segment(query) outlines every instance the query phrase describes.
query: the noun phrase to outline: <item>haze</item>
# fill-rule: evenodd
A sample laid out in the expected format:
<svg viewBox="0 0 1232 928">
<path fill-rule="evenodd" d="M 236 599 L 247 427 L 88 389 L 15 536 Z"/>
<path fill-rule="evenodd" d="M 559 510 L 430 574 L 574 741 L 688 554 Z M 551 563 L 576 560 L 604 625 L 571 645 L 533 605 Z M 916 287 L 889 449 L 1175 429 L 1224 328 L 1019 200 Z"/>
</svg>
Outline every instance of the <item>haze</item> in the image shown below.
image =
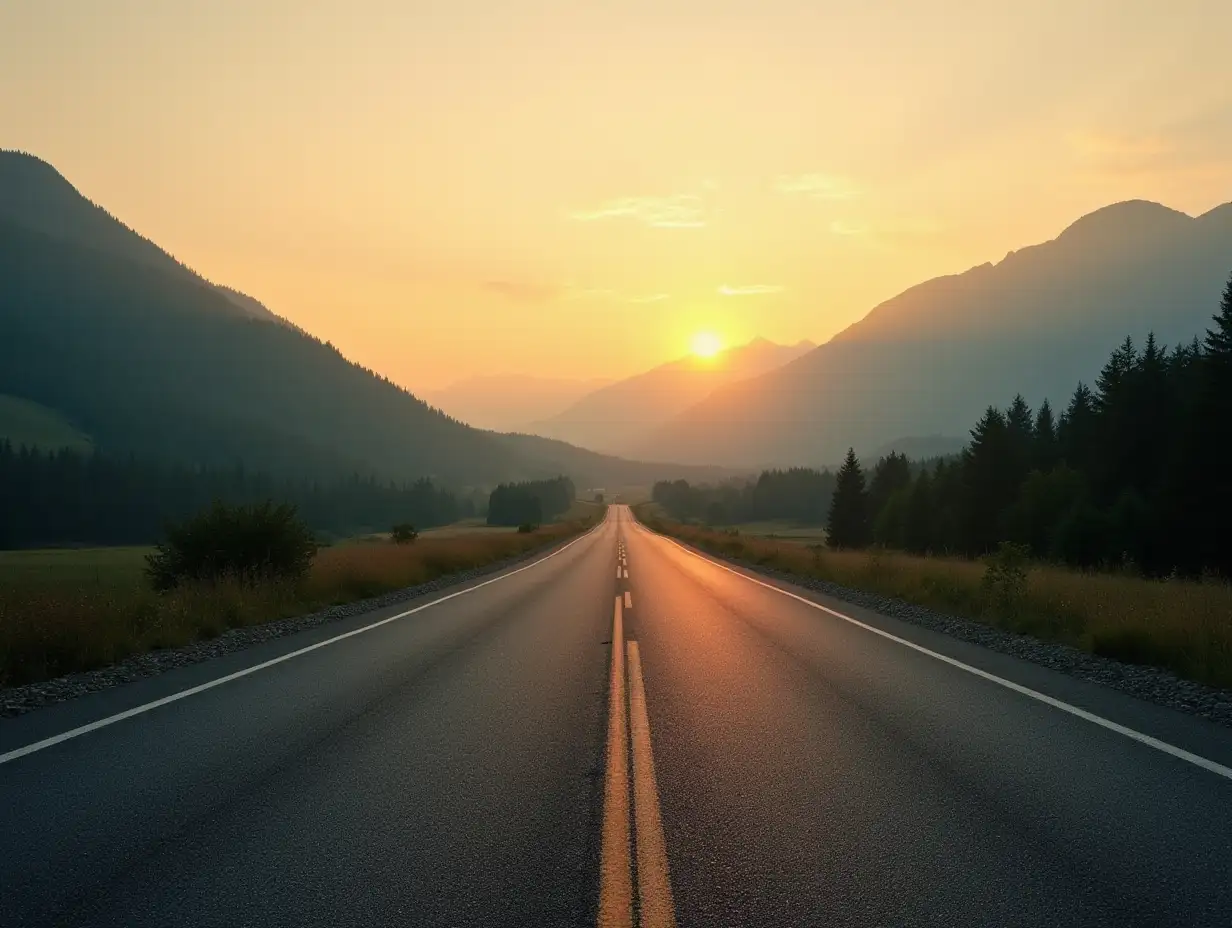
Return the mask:
<svg viewBox="0 0 1232 928">
<path fill-rule="evenodd" d="M 1142 197 L 1196 214 L 1223 201 L 1232 187 L 1232 92 L 1226 54 L 1232 7 L 1223 2 L 1042 2 L 1024 6 L 961 2 L 854 4 L 813 0 L 592 4 L 494 0 L 486 2 L 201 2 L 9 0 L 0 10 L 0 146 L 35 151 L 122 219 L 210 278 L 242 289 L 362 363 L 420 391 L 480 372 L 509 371 L 557 377 L 621 377 L 684 353 L 699 332 L 713 332 L 727 345 L 762 336 L 784 343 L 822 341 L 904 287 L 1050 237 L 1075 217 L 1116 200 Z"/>
</svg>

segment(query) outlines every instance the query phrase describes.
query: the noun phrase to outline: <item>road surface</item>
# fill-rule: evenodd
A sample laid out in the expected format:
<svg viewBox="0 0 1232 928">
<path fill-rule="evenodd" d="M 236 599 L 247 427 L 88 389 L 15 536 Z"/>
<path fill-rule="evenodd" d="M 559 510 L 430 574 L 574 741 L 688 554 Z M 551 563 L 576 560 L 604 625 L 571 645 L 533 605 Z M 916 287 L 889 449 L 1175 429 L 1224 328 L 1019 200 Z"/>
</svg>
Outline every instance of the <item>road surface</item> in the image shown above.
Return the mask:
<svg viewBox="0 0 1232 928">
<path fill-rule="evenodd" d="M 479 583 L 317 629 L 0 723 L 0 925 L 191 926 L 545 926 L 1232 925 L 1232 738 L 1227 730 L 813 594 L 746 576 L 638 527 L 624 507 L 611 507 L 607 522 L 550 556 Z"/>
</svg>

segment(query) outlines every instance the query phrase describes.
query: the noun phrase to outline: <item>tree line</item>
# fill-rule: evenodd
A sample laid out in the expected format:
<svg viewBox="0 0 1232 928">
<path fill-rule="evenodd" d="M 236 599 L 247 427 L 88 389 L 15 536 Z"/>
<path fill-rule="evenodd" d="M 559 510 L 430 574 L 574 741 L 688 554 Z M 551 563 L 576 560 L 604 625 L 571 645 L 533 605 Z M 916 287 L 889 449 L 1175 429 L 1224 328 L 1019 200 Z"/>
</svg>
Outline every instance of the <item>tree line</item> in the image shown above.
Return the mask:
<svg viewBox="0 0 1232 928">
<path fill-rule="evenodd" d="M 487 523 L 491 525 L 505 526 L 538 525 L 556 518 L 569 509 L 576 497 L 576 489 L 569 477 L 559 476 L 553 479 L 501 484 L 491 491 L 488 502 Z"/>
<path fill-rule="evenodd" d="M 821 524 L 825 521 L 836 479 L 831 471 L 797 467 L 763 471 L 755 481 L 733 480 L 717 485 L 692 485 L 683 480 L 657 482 L 652 489 L 652 499 L 674 517 L 686 520 L 700 520 L 716 525 L 776 519 L 790 519 L 806 523 Z"/>
<path fill-rule="evenodd" d="M 445 524 L 476 514 L 474 501 L 425 480 L 397 484 L 357 475 L 326 482 L 297 478 L 278 478 L 238 466 L 227 468 L 194 468 L 169 462 L 113 457 L 67 450 L 49 451 L 14 447 L 9 441 L 0 442 L 0 549 L 78 544 L 102 545 L 149 544 L 161 537 L 167 523 L 181 520 L 213 503 L 254 504 L 270 500 L 295 506 L 300 518 L 317 531 L 340 535 L 387 529 L 392 523 L 405 522 L 422 528 Z"/>
<path fill-rule="evenodd" d="M 1077 566 L 1130 568 L 1149 575 L 1217 573 L 1232 577 L 1232 545 L 1226 538 L 1232 519 L 1232 472 L 1224 456 L 1232 440 L 1232 280 L 1228 281 L 1213 327 L 1190 343 L 1166 348 L 1150 335 L 1141 347 L 1128 338 L 1113 351 L 1091 388 L 1080 382 L 1058 417 L 1047 399 L 1034 411 L 1020 395 L 1004 410 L 990 406 L 971 431 L 971 442 L 959 458 L 904 477 L 901 466 L 878 462 L 869 477 L 851 450 L 837 476 L 828 521 L 830 544 L 855 549 L 874 542 L 911 551 L 981 555 L 1008 541 L 1022 546 L 1035 557 Z"/>
</svg>

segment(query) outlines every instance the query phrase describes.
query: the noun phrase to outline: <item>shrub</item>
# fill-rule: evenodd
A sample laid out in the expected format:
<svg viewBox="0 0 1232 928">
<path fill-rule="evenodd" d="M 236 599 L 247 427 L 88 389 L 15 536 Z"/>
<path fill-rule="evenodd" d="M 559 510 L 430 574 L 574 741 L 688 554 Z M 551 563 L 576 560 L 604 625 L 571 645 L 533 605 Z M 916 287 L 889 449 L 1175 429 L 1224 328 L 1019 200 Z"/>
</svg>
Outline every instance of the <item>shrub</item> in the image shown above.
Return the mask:
<svg viewBox="0 0 1232 928">
<path fill-rule="evenodd" d="M 298 581 L 307 573 L 317 549 L 313 534 L 299 519 L 293 506 L 268 502 L 252 505 L 230 506 L 219 503 L 179 524 L 168 527 L 166 540 L 147 558 L 146 574 L 153 588 L 160 591 L 170 590 L 188 581 L 216 583 L 227 578 L 243 586 L 252 586 L 262 581 L 276 579 Z"/>
<path fill-rule="evenodd" d="M 1001 542 L 996 551 L 985 559 L 985 572 L 981 582 L 993 603 L 1002 608 L 1015 608 L 1026 595 L 1027 579 L 1026 567 L 1030 556 L 1026 546 L 1009 542 Z"/>
<path fill-rule="evenodd" d="M 398 544 L 409 544 L 414 542 L 418 537 L 418 532 L 411 523 L 400 523 L 393 526 L 391 530 L 391 536 L 393 541 Z"/>
<path fill-rule="evenodd" d="M 523 522 L 517 527 L 517 532 L 521 534 L 529 534 L 535 531 L 536 526 L 529 522 Z"/>
</svg>

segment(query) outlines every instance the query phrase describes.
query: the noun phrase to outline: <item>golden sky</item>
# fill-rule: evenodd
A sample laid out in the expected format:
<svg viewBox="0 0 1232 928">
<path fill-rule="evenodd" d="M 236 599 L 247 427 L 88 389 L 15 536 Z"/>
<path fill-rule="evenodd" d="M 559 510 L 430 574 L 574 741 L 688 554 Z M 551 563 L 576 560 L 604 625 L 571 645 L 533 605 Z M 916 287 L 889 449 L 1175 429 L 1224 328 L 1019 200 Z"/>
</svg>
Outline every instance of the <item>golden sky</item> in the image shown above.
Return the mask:
<svg viewBox="0 0 1232 928">
<path fill-rule="evenodd" d="M 840 0 L 4 0 L 0 5 L 0 147 L 27 150 L 51 162 L 88 196 L 210 278 L 242 289 L 364 364 L 420 391 L 481 371 L 588 377 L 627 375 L 683 353 L 698 330 L 712 330 L 731 344 L 759 335 L 783 342 L 825 339 L 904 287 L 1054 236 L 1077 216 L 1110 202 L 1142 196 L 1196 214 L 1232 198 L 1232 4 L 1224 0 L 940 0 L 860 3 Z"/>
</svg>

